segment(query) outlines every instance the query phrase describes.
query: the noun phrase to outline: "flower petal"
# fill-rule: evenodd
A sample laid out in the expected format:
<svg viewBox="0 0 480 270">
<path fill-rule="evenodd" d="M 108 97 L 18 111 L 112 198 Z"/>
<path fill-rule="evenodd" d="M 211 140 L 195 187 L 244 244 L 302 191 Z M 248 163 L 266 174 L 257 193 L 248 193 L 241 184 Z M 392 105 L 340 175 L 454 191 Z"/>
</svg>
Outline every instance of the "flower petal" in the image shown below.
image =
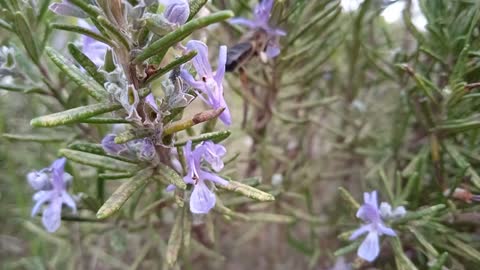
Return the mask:
<svg viewBox="0 0 480 270">
<path fill-rule="evenodd" d="M 190 40 L 187 44 L 186 46 L 188 51 L 197 51 L 197 55 L 192 59 L 192 62 L 197 72 L 200 77 L 204 77 L 211 78 L 213 74 L 212 71 L 211 66 L 209 62 L 208 55 L 208 48 L 206 44 L 200 41 L 194 40 Z"/>
<path fill-rule="evenodd" d="M 165 191 L 170 192 L 174 191 L 176 188 L 176 186 L 172 184 L 171 184 L 167 186 L 165 190 Z"/>
<path fill-rule="evenodd" d="M 67 1 L 63 1 L 60 3 L 54 3 L 49 6 L 50 10 L 58 15 L 75 17 L 80 18 L 86 18 L 89 16 L 79 8 L 71 4 Z"/>
<path fill-rule="evenodd" d="M 48 232 L 54 232 L 60 227 L 61 221 L 62 197 L 58 196 L 57 196 L 50 200 L 50 203 L 43 212 L 42 221 L 44 226 Z"/>
<path fill-rule="evenodd" d="M 52 195 L 51 191 L 37 191 L 33 196 L 33 200 L 36 201 L 32 209 L 31 214 L 32 217 L 36 215 L 43 204 L 51 199 L 51 195 Z"/>
<path fill-rule="evenodd" d="M 229 182 L 226 180 L 215 174 L 211 173 L 202 170 L 200 171 L 199 172 L 200 175 L 199 175 L 202 180 L 208 180 L 221 185 L 228 185 Z"/>
<path fill-rule="evenodd" d="M 245 26 L 249 28 L 254 28 L 256 27 L 256 23 L 252 20 L 244 18 L 238 17 L 239 18 L 234 18 L 229 20 L 229 23 L 234 24 L 244 25 Z"/>
<path fill-rule="evenodd" d="M 363 204 L 358 210 L 356 214 L 356 216 L 366 222 L 371 222 L 376 223 L 381 221 L 380 218 L 380 214 L 378 210 L 369 204 Z"/>
<path fill-rule="evenodd" d="M 370 193 L 364 193 L 364 200 L 366 204 L 369 204 L 375 207 L 376 208 L 378 208 L 377 191 L 375 190 Z"/>
<path fill-rule="evenodd" d="M 220 85 L 223 83 L 223 79 L 225 74 L 226 65 L 227 57 L 227 47 L 225 46 L 220 46 L 219 51 L 218 62 L 218 66 L 216 72 L 214 76 L 214 80 Z"/>
<path fill-rule="evenodd" d="M 203 181 L 199 181 L 195 186 L 191 195 L 190 200 L 190 209 L 192 213 L 199 214 L 206 214 L 215 206 L 216 200 L 215 194 L 211 191 L 209 189 Z"/>
<path fill-rule="evenodd" d="M 379 254 L 380 250 L 379 241 L 379 237 L 377 233 L 373 231 L 371 231 L 367 236 L 360 246 L 357 252 L 357 255 L 361 258 L 369 262 L 372 262 Z"/>
<path fill-rule="evenodd" d="M 27 174 L 27 180 L 31 187 L 35 190 L 44 190 L 51 189 L 52 187 L 49 177 L 49 175 L 45 172 L 38 172 L 34 171 Z"/>
<path fill-rule="evenodd" d="M 385 226 L 384 224 L 380 223 L 376 225 L 378 226 L 378 231 L 380 235 L 384 234 L 390 236 L 396 236 L 396 234 L 394 230 L 390 228 Z"/>
<path fill-rule="evenodd" d="M 65 191 L 63 191 L 62 194 L 62 199 L 63 203 L 64 203 L 70 208 L 71 208 L 73 213 L 75 214 L 77 212 L 76 205 L 75 201 L 74 200 L 70 195 L 70 194 Z"/>
<path fill-rule="evenodd" d="M 126 145 L 122 144 L 116 144 L 114 141 L 114 140 L 116 136 L 115 134 L 108 134 L 102 139 L 101 143 L 103 150 L 109 154 L 118 155 L 127 149 Z"/>
<path fill-rule="evenodd" d="M 349 238 L 349 240 L 353 240 L 357 239 L 357 238 L 365 233 L 370 231 L 371 230 L 371 226 L 369 225 L 362 225 L 362 226 L 353 232 Z"/>
<path fill-rule="evenodd" d="M 182 69 L 180 73 L 180 77 L 189 85 L 193 88 L 198 89 L 204 91 L 204 84 L 195 80 L 191 74 L 186 70 Z"/>
<path fill-rule="evenodd" d="M 271 42 L 267 47 L 265 52 L 268 58 L 274 58 L 279 55 L 281 50 L 277 43 L 275 43 Z"/>
</svg>

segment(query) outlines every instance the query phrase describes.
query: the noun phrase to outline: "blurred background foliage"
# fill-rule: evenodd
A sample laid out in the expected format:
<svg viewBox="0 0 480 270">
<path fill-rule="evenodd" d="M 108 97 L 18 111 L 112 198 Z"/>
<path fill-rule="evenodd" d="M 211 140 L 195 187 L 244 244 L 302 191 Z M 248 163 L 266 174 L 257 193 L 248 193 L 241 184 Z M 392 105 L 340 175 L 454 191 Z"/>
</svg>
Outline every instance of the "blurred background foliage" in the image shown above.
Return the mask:
<svg viewBox="0 0 480 270">
<path fill-rule="evenodd" d="M 479 206 L 452 192 L 458 187 L 475 194 L 480 192 L 479 118 L 480 32 L 480 4 L 474 0 L 420 0 L 420 6 L 428 24 L 421 30 L 412 22 L 412 0 L 396 1 L 364 0 L 356 11 L 344 11 L 339 1 L 276 0 L 271 21 L 289 33 L 281 39 L 282 54 L 267 65 L 255 58 L 246 65 L 247 87 L 242 83 L 238 72 L 227 74 L 226 97 L 235 119 L 230 138 L 226 142 L 230 160 L 227 175 L 237 179 L 261 179 L 257 186 L 277 196 L 274 203 L 248 203 L 250 199 L 222 196 L 224 205 L 238 212 L 270 212 L 281 216 L 262 216 L 258 222 L 248 222 L 211 214 L 194 222 L 190 254 L 182 254 L 183 260 L 175 269 L 330 269 L 337 259 L 335 255 L 344 256 L 357 269 L 475 269 L 480 265 Z M 61 230 L 55 234 L 44 233 L 37 219 L 30 219 L 31 194 L 24 177 L 28 171 L 47 166 L 57 155 L 56 151 L 66 142 L 46 143 L 24 142 L 0 136 L 0 218 L 2 222 L 0 240 L 0 260 L 4 269 L 160 269 L 174 217 L 172 210 L 163 207 L 149 223 L 133 218 L 134 206 L 126 209 L 119 218 L 109 222 L 64 222 Z M 355 258 L 355 245 L 346 240 L 349 232 L 358 226 L 352 201 L 346 192 L 338 192 L 339 186 L 347 190 L 360 202 L 363 191 L 378 189 L 382 199 L 395 206 L 404 205 L 413 214 L 393 225 L 400 238 L 383 239 L 380 258 L 370 265 Z M 29 119 L 60 109 L 60 105 L 48 97 L 31 92 L 26 94 L 0 90 L 0 133 L 39 134 L 70 137 L 73 126 L 57 128 L 53 131 L 30 127 Z M 24 81 L 30 88 L 41 84 L 41 70 L 32 66 L 20 41 L 0 22 L 0 44 L 15 48 L 16 66 L 33 81 Z M 210 45 L 227 44 L 230 48 L 240 40 L 243 30 L 223 22 L 194 35 L 206 36 Z M 61 50 L 67 41 L 78 37 L 51 29 L 32 19 L 30 23 L 36 38 Z M 204 12 L 231 9 L 238 16 L 250 17 L 254 1 L 215 0 L 208 3 Z M 76 181 L 94 193 L 95 171 L 75 165 Z M 394 2 L 403 2 L 402 20 L 390 24 L 379 14 Z M 42 62 L 52 76 L 75 92 L 75 87 L 44 57 Z M 67 108 L 86 103 L 86 98 L 78 94 L 63 106 Z M 140 211 L 155 201 L 150 198 L 136 198 Z M 97 142 L 107 130 L 97 129 L 90 139 Z M 47 11 L 40 20 L 52 21 L 55 17 Z M 107 187 L 110 192 L 118 184 L 109 182 Z M 244 101 L 248 106 L 248 114 L 244 114 Z M 38 0 L 39 7 L 49 1 Z"/>
</svg>

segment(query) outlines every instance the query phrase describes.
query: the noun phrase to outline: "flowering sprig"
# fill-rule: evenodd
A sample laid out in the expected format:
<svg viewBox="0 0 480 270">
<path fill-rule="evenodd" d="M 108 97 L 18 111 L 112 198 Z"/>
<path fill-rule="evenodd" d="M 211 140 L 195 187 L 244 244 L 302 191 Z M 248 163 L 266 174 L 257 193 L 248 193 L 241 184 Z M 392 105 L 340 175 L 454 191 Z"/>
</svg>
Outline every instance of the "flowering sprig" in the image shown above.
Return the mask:
<svg viewBox="0 0 480 270">
<path fill-rule="evenodd" d="M 31 172 L 27 175 L 27 179 L 32 188 L 37 192 L 32 196 L 35 203 L 34 207 L 32 209 L 31 215 L 35 216 L 38 212 L 43 204 L 48 204 L 43 211 L 42 220 L 45 229 L 50 232 L 54 232 L 61 226 L 61 217 L 62 205 L 64 204 L 71 208 L 74 214 L 76 211 L 76 204 L 74 200 L 67 191 L 67 185 L 72 180 L 72 176 L 64 171 L 64 167 L 66 162 L 66 158 L 61 158 L 54 161 L 50 167 L 37 171 Z"/>
<path fill-rule="evenodd" d="M 265 32 L 269 38 L 266 49 L 266 54 L 268 58 L 273 58 L 279 55 L 280 51 L 280 45 L 278 41 L 278 37 L 284 36 L 287 34 L 284 30 L 277 28 L 271 26 L 269 22 L 272 8 L 273 8 L 274 0 L 264 0 L 255 6 L 253 14 L 254 14 L 253 19 L 249 19 L 240 17 L 231 19 L 229 23 L 243 25 L 255 31 L 261 30 Z"/>
<path fill-rule="evenodd" d="M 210 141 L 206 141 L 192 148 L 192 141 L 188 141 L 184 148 L 184 155 L 187 167 L 187 172 L 183 179 L 184 179 L 185 183 L 194 185 L 190 198 L 190 212 L 197 214 L 206 214 L 216 205 L 216 198 L 214 193 L 210 189 L 207 184 L 207 181 L 223 185 L 228 185 L 228 181 L 219 176 L 214 173 L 207 171 L 202 165 L 205 163 L 209 164 L 214 171 L 218 172 L 223 169 L 224 164 L 221 158 L 226 154 L 226 150 L 224 146 L 214 143 Z M 175 187 L 171 185 L 166 189 L 169 191 L 173 190 Z"/>
<path fill-rule="evenodd" d="M 358 256 L 370 262 L 374 261 L 380 252 L 379 237 L 383 235 L 393 236 L 397 235 L 394 230 L 385 225 L 384 220 L 403 216 L 406 212 L 404 207 L 397 207 L 392 213 L 391 206 L 387 203 L 383 201 L 379 210 L 376 190 L 370 193 L 364 193 L 364 203 L 358 210 L 356 216 L 361 219 L 366 223 L 352 233 L 349 239 L 354 240 L 363 234 L 368 233 L 366 238 L 364 239 L 357 252 Z"/>
<path fill-rule="evenodd" d="M 225 108 L 224 112 L 219 117 L 225 125 L 230 125 L 232 121 L 230 112 L 224 98 L 223 85 L 223 81 L 225 73 L 225 68 L 227 52 L 226 46 L 220 46 L 217 71 L 214 73 L 210 64 L 208 56 L 208 48 L 206 44 L 200 41 L 192 40 L 187 43 L 187 51 L 197 51 L 197 55 L 193 58 L 192 62 L 197 73 L 198 80 L 195 80 L 191 74 L 187 70 L 183 69 L 181 72 L 181 78 L 192 87 L 200 91 L 199 97 L 206 103 L 214 109 Z M 205 98 L 200 94 L 204 94 L 208 97 Z"/>
</svg>

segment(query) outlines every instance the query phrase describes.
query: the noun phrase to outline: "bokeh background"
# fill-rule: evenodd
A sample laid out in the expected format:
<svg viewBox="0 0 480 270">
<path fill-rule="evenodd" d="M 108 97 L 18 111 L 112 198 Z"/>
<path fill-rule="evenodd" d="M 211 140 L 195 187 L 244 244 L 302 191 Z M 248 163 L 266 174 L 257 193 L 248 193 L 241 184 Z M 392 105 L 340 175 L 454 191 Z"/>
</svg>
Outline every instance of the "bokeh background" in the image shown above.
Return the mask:
<svg viewBox="0 0 480 270">
<path fill-rule="evenodd" d="M 449 251 L 453 256 L 449 258 L 448 269 L 477 269 L 479 244 L 477 206 L 447 199 L 442 195 L 446 189 L 463 184 L 473 192 L 480 189 L 471 181 L 480 163 L 478 152 L 478 102 L 475 97 L 453 104 L 445 104 L 460 82 L 464 86 L 476 82 L 479 77 L 479 4 L 475 1 L 460 0 L 416 1 L 409 0 L 387 1 L 283 0 L 275 5 L 271 20 L 289 33 L 281 40 L 282 54 L 267 65 L 254 58 L 247 66 L 247 76 L 255 101 L 245 95 L 238 73 L 227 74 L 224 93 L 233 115 L 232 135 L 224 142 L 228 150 L 225 175 L 254 182 L 259 188 L 276 195 L 274 203 L 254 203 L 247 199 L 220 195 L 225 205 L 245 213 L 277 213 L 286 218 L 272 221 L 265 217 L 257 222 L 230 220 L 219 215 L 195 216 L 191 254 L 176 269 L 350 269 L 343 261 L 354 264 L 355 269 L 396 269 L 394 250 L 383 244 L 382 255 L 376 264 L 368 265 L 357 261 L 354 251 L 335 258 L 334 251 L 351 243 L 339 235 L 360 225 L 347 201 L 341 198 L 338 188 L 344 187 L 361 203 L 363 191 L 379 190 L 382 200 L 414 210 L 440 203 L 448 204 L 451 210 L 435 219 L 466 245 L 454 244 L 438 235 L 438 231 L 427 227 L 424 235 L 438 252 Z M 5 269 L 162 269 L 164 252 L 174 219 L 173 209 L 163 208 L 149 221 L 132 219 L 132 208 L 127 205 L 122 217 L 103 222 L 63 221 L 61 230 L 54 234 L 45 233 L 38 218 L 31 218 L 32 194 L 25 177 L 28 172 L 48 166 L 57 156 L 57 150 L 68 142 L 36 143 L 0 137 L 0 268 Z M 0 133 L 42 134 L 73 139 L 70 127 L 59 127 L 53 131 L 29 126 L 30 119 L 58 110 L 58 105 L 47 97 L 0 90 Z M 216 60 L 218 45 L 234 46 L 241 38 L 243 32 L 223 22 L 196 33 L 192 37 L 207 40 L 213 64 Z M 17 37 L 0 28 L 0 45 L 14 47 L 18 68 L 32 78 L 41 79 L 33 70 Z M 434 259 L 406 228 L 402 238 L 405 254 L 418 265 L 426 265 Z M 199 16 L 220 9 L 231 9 L 238 15 L 249 17 L 256 1 L 215 0 L 208 3 Z M 71 163 L 76 182 L 94 191 L 96 171 Z M 80 40 L 78 35 L 55 30 L 47 42 L 67 55 L 66 42 Z M 98 142 L 112 127 L 96 128 L 89 140 Z M 46 20 L 76 23 L 75 19 L 55 17 L 49 12 Z M 61 80 L 66 80 L 45 57 L 49 71 Z M 425 86 L 441 96 L 438 103 L 429 99 Z M 152 202 L 138 196 L 137 211 Z M 107 184 L 107 195 L 119 185 L 112 181 Z M 244 102 L 250 105 L 244 128 Z M 160 84 L 153 87 L 154 94 L 161 95 Z M 82 215 L 94 217 L 94 213 L 81 209 Z M 190 114 L 204 105 L 197 101 Z M 455 149 L 464 162 L 446 149 Z M 438 148 L 440 144 L 440 160 L 433 159 Z M 444 130 L 440 136 L 431 130 Z M 1 84 L 9 83 L 9 78 L 3 78 Z M 69 81 L 64 84 L 74 89 Z M 464 214 L 473 215 L 469 220 Z"/>
</svg>

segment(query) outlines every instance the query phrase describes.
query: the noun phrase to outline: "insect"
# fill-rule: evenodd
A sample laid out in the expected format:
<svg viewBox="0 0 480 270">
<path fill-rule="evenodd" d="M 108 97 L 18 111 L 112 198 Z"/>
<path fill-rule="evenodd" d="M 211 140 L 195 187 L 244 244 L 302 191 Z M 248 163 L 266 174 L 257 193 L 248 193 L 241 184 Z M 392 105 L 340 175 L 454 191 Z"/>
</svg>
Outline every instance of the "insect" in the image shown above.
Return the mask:
<svg viewBox="0 0 480 270">
<path fill-rule="evenodd" d="M 266 62 L 267 58 L 265 52 L 268 42 L 268 36 L 266 32 L 262 30 L 258 30 L 248 33 L 240 42 L 228 49 L 227 53 L 226 72 L 232 72 L 238 70 L 241 72 L 244 65 L 254 57 L 259 56 L 262 62 Z"/>
<path fill-rule="evenodd" d="M 480 201 L 480 195 L 476 195 L 471 193 L 469 190 L 462 188 L 455 188 L 455 189 L 452 194 L 451 193 L 452 198 L 463 201 L 467 203 L 471 203 L 474 201 Z M 448 196 L 451 192 L 451 190 L 450 189 L 446 189 L 444 192 L 444 196 Z"/>
</svg>

